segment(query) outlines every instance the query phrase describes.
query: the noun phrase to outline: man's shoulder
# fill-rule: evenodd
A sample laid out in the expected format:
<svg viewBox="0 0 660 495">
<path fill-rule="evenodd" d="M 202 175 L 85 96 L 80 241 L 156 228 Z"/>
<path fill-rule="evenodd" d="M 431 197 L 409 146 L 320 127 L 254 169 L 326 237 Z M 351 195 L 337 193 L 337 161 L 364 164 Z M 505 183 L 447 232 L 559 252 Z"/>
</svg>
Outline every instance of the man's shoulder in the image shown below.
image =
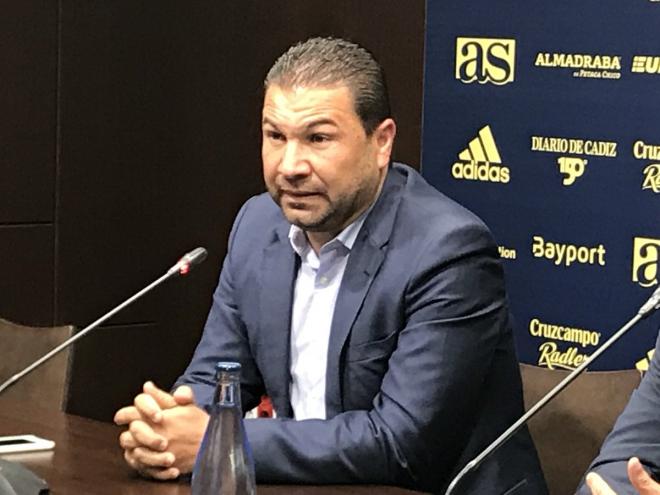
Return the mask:
<svg viewBox="0 0 660 495">
<path fill-rule="evenodd" d="M 273 200 L 268 193 L 265 192 L 249 198 L 242 206 L 237 218 L 244 224 L 255 227 L 260 226 L 270 226 L 271 229 L 286 221 L 279 206 Z"/>
<path fill-rule="evenodd" d="M 426 181 L 420 173 L 402 164 L 394 164 L 393 171 L 404 179 L 400 179 L 400 204 L 397 221 L 397 225 L 412 234 L 422 236 L 442 237 L 454 235 L 458 232 L 473 232 L 491 238 L 490 230 L 479 217 L 467 208 L 444 194 Z"/>
<path fill-rule="evenodd" d="M 285 235 L 288 231 L 289 225 L 282 213 L 279 207 L 273 200 L 268 193 L 262 193 L 248 199 L 242 206 L 236 217 L 232 237 L 234 243 L 244 244 L 248 244 L 253 247 L 270 242 L 273 238 L 273 236 L 278 234 Z"/>
</svg>

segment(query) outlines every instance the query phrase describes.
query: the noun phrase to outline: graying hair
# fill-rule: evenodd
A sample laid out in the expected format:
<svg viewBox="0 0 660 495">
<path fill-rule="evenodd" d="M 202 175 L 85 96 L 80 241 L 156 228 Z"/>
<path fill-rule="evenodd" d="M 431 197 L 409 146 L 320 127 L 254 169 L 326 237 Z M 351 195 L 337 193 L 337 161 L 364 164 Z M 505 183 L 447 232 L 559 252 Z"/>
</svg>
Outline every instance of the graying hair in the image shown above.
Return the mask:
<svg viewBox="0 0 660 495">
<path fill-rule="evenodd" d="M 355 110 L 367 135 L 371 134 L 380 123 L 391 115 L 388 93 L 383 70 L 370 52 L 357 44 L 338 38 L 324 38 L 316 37 L 292 46 L 278 58 L 267 74 L 264 85 L 266 91 L 272 84 L 283 88 L 304 87 L 314 87 L 344 85 L 349 89 L 353 97 Z"/>
</svg>

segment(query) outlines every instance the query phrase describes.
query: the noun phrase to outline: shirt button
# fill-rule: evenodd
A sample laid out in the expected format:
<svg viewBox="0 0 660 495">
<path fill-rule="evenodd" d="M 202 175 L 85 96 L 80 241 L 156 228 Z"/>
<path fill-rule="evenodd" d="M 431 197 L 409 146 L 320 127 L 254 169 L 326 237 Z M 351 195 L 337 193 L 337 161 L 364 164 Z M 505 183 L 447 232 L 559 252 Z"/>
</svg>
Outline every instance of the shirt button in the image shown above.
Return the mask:
<svg viewBox="0 0 660 495">
<path fill-rule="evenodd" d="M 328 281 L 328 278 L 324 276 L 321 276 L 319 280 L 319 283 L 322 285 L 327 285 Z"/>
</svg>

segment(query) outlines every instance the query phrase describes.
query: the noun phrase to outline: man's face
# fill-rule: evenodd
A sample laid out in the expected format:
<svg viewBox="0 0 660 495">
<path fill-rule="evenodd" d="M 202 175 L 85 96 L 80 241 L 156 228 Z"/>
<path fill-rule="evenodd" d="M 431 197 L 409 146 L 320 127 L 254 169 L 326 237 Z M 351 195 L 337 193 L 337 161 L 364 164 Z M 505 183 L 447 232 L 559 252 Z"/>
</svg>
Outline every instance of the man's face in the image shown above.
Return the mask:
<svg viewBox="0 0 660 495">
<path fill-rule="evenodd" d="M 262 127 L 263 136 L 262 155 L 265 182 L 269 192 L 281 208 L 288 221 L 310 232 L 328 234 L 326 241 L 333 237 L 366 209 L 378 193 L 386 172 L 395 131 L 394 121 L 386 119 L 371 135 L 367 135 L 355 110 L 352 96 L 347 86 L 285 88 L 273 85 L 267 89 L 264 101 Z"/>
</svg>

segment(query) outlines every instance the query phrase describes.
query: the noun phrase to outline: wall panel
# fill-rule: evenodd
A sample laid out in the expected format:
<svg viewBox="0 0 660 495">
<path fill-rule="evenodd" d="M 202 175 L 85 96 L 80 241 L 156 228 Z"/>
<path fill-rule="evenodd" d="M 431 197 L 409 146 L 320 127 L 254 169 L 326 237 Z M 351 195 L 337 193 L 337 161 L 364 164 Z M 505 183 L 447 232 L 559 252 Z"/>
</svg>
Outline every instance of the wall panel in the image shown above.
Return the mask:
<svg viewBox="0 0 660 495">
<path fill-rule="evenodd" d="M 263 189 L 260 160 L 260 113 L 263 77 L 277 55 L 294 42 L 315 35 L 345 36 L 369 46 L 386 68 L 399 130 L 396 158 L 419 166 L 424 14 L 424 2 L 342 0 L 330 4 L 321 1 L 227 2 L 136 1 L 88 2 L 60 0 L 59 35 L 53 23 L 52 53 L 58 54 L 59 67 L 43 64 L 52 74 L 48 88 L 59 97 L 56 108 L 39 122 L 58 140 L 57 181 L 33 193 L 35 211 L 45 212 L 40 218 L 54 221 L 55 257 L 49 274 L 57 285 L 51 288 L 56 322 L 84 326 L 165 271 L 184 252 L 201 244 L 210 250 L 210 259 L 186 280 L 173 281 L 134 305 L 77 345 L 72 372 L 71 403 L 76 412 L 109 420 L 114 410 L 131 397 L 145 378 L 152 377 L 167 387 L 184 368 L 199 337 L 209 306 L 233 217 L 244 200 Z M 16 173 L 11 185 L 27 195 L 40 179 L 27 185 Z M 42 205 L 51 205 L 57 197 L 57 211 L 50 211 Z"/>
<path fill-rule="evenodd" d="M 52 325 L 54 290 L 52 274 L 53 262 L 53 228 L 49 225 L 0 226 L 0 258 L 3 262 L 2 274 L 0 278 L 0 317 L 22 324 L 40 326 Z"/>
<path fill-rule="evenodd" d="M 19 2 L 1 2 L 2 14 L 0 18 L 0 68 L 2 72 L 2 82 L 0 86 L 0 181 L 0 223 L 16 223 L 52 221 L 55 164 L 57 51 L 57 3 L 27 0 Z"/>
</svg>

